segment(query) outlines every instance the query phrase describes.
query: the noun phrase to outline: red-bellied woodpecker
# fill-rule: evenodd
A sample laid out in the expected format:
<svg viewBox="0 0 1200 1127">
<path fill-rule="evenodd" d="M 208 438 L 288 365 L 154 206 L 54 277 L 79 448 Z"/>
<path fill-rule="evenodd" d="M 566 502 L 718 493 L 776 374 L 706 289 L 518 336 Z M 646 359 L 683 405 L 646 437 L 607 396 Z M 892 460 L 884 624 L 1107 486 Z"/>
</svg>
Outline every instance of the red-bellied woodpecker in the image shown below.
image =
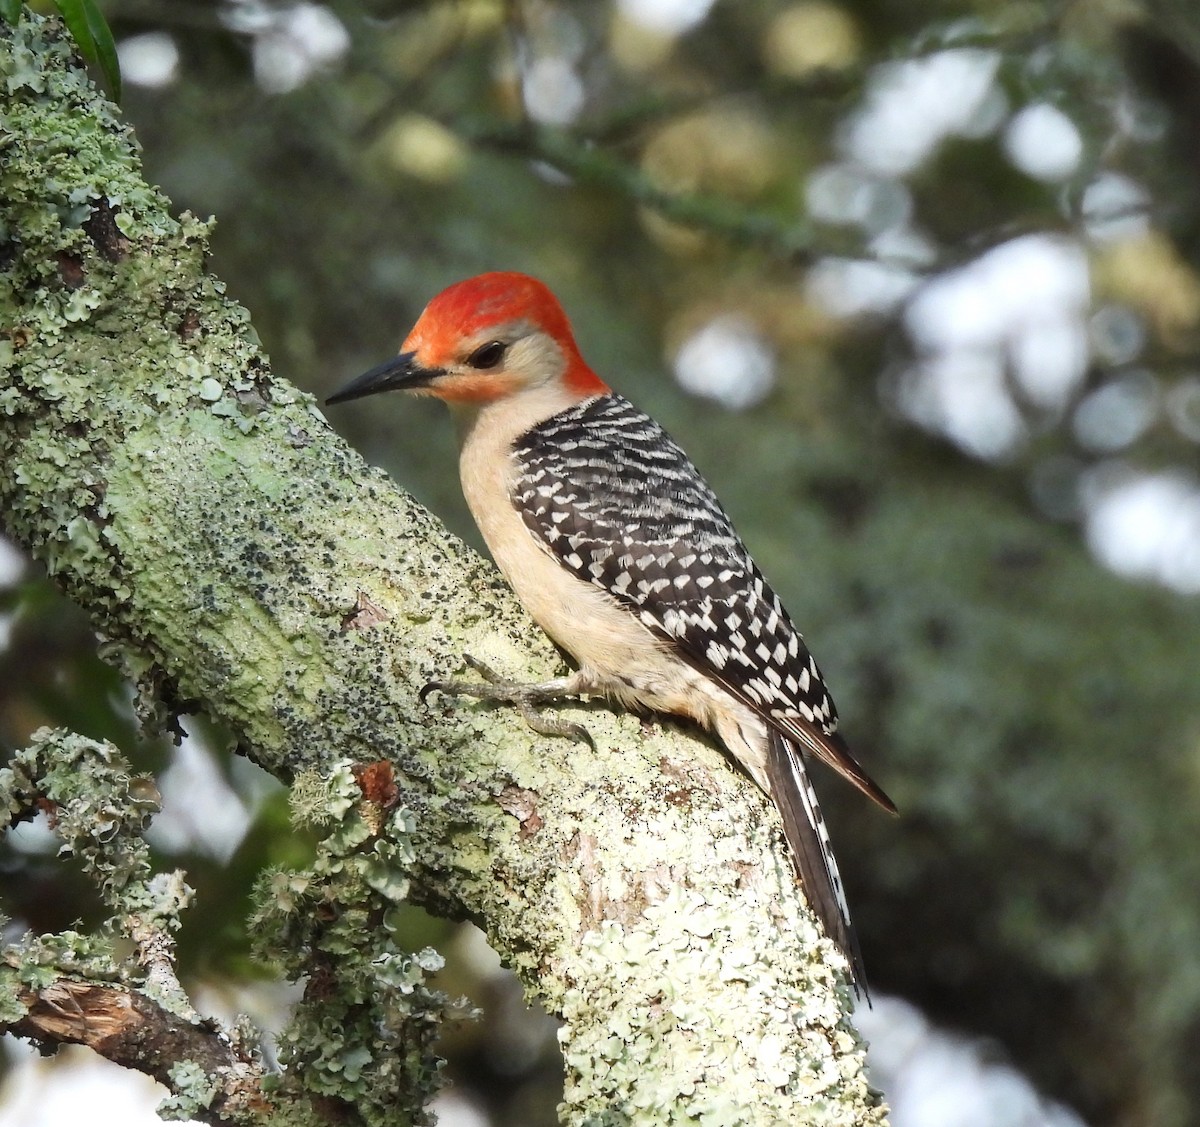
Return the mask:
<svg viewBox="0 0 1200 1127">
<path fill-rule="evenodd" d="M 327 401 L 332 404 L 392 389 L 435 396 L 449 404 L 459 432 L 461 481 L 466 501 L 496 562 L 531 616 L 579 664 L 577 673 L 542 686 L 444 684 L 443 689 L 522 703 L 574 694 L 599 694 L 629 706 L 691 717 L 713 733 L 776 804 L 809 901 L 861 982 L 861 965 L 837 866 L 802 756 L 814 754 L 889 811 L 895 806 L 852 758 L 837 731 L 837 714 L 816 663 L 712 492 L 688 458 L 656 422 L 608 387 L 583 361 L 566 316 L 547 286 L 524 274 L 487 273 L 450 286 L 431 300 L 395 357 L 353 381 Z"/>
</svg>

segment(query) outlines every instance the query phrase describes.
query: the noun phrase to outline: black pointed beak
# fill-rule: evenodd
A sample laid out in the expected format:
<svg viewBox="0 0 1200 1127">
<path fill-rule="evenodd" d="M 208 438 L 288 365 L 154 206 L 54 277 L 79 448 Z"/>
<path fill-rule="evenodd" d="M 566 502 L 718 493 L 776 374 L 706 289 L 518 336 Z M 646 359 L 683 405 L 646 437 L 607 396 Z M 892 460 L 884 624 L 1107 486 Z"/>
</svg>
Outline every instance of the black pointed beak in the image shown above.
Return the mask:
<svg viewBox="0 0 1200 1127">
<path fill-rule="evenodd" d="M 352 380 L 325 401 L 328 406 L 391 390 L 409 390 L 426 387 L 438 376 L 442 374 L 441 369 L 426 368 L 417 363 L 415 352 L 401 353 Z"/>
</svg>

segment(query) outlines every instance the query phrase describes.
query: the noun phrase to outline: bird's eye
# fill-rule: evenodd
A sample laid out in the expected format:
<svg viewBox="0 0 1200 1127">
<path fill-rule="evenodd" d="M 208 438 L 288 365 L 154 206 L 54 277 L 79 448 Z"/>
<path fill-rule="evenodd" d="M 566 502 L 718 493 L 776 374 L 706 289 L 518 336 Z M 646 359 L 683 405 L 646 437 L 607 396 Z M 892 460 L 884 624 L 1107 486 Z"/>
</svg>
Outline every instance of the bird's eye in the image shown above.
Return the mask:
<svg viewBox="0 0 1200 1127">
<path fill-rule="evenodd" d="M 490 369 L 500 362 L 503 357 L 507 347 L 504 342 L 492 341 L 481 346 L 468 357 L 467 363 L 471 366 L 478 369 Z"/>
</svg>

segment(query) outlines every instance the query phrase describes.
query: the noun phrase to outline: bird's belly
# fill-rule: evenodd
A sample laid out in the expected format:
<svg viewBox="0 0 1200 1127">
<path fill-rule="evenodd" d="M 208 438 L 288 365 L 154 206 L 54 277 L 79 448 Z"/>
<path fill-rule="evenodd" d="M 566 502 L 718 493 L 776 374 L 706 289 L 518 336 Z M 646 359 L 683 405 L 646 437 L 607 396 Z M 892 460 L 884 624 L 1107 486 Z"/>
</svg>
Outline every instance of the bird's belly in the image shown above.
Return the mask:
<svg viewBox="0 0 1200 1127">
<path fill-rule="evenodd" d="M 680 659 L 627 609 L 611 596 L 571 574 L 554 562 L 552 572 L 501 565 L 503 572 L 532 618 L 557 644 L 571 654 L 596 692 L 614 697 L 623 704 L 671 712 L 687 713 L 688 690 L 698 681 L 707 680 Z"/>
<path fill-rule="evenodd" d="M 771 793 L 765 772 L 766 727 L 762 720 L 717 681 L 686 662 L 670 644 L 652 633 L 632 612 L 603 591 L 579 579 L 555 564 L 553 573 L 501 567 L 523 604 L 540 627 L 574 658 L 591 689 L 632 710 L 662 712 L 690 718 L 717 737 L 763 789 Z"/>
</svg>

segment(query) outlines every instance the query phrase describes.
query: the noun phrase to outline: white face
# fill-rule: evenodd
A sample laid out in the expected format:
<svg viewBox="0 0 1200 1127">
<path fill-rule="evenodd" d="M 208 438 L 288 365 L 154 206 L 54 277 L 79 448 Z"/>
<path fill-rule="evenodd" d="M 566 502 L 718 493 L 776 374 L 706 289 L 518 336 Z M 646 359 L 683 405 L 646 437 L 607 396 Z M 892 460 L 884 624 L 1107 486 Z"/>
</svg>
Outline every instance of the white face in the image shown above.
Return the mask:
<svg viewBox="0 0 1200 1127">
<path fill-rule="evenodd" d="M 525 386 L 540 386 L 561 378 L 566 366 L 566 358 L 557 342 L 545 332 L 535 328 L 530 328 L 510 340 L 501 362 L 504 369 L 520 375 Z"/>
</svg>

